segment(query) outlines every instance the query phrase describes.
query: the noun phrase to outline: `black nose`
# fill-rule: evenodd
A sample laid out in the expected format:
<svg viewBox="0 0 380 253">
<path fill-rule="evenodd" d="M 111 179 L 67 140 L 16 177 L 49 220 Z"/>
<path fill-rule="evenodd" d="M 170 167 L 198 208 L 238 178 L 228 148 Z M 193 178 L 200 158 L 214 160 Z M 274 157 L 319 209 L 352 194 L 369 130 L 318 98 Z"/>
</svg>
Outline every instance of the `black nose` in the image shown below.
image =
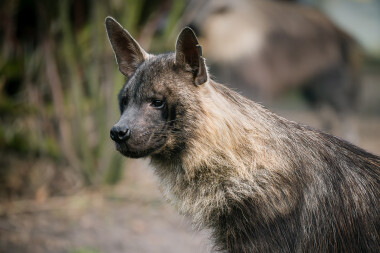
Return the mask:
<svg viewBox="0 0 380 253">
<path fill-rule="evenodd" d="M 129 128 L 121 126 L 113 126 L 110 131 L 110 136 L 112 140 L 118 143 L 128 140 L 130 138 L 130 134 L 131 132 Z"/>
</svg>

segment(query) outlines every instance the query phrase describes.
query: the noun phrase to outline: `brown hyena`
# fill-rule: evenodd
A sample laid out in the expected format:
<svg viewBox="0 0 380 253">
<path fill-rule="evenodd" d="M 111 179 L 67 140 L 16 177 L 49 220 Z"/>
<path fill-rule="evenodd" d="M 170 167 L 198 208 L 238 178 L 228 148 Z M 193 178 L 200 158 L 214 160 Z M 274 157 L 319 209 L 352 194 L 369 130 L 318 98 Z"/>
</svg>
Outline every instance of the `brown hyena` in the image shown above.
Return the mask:
<svg viewBox="0 0 380 253">
<path fill-rule="evenodd" d="M 175 52 L 161 55 L 152 55 L 145 52 L 126 30 L 109 16 L 106 20 L 106 28 L 120 70 L 128 79 L 119 95 L 121 117 L 111 130 L 111 137 L 115 142 L 117 150 L 125 156 L 134 158 L 149 157 L 162 186 L 165 196 L 182 213 L 190 216 L 198 227 L 211 229 L 216 250 L 231 252 L 380 252 L 380 202 L 380 158 L 338 138 L 282 118 L 210 79 L 196 36 L 190 28 L 184 28 L 178 37 Z"/>
</svg>

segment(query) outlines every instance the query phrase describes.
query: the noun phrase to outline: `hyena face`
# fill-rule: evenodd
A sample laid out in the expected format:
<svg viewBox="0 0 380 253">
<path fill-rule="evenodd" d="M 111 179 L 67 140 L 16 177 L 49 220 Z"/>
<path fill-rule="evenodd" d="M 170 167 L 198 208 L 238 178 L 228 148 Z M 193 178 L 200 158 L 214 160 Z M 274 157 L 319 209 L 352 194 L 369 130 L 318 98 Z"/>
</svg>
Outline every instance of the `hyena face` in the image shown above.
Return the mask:
<svg viewBox="0 0 380 253">
<path fill-rule="evenodd" d="M 106 18 L 106 27 L 108 36 L 116 56 L 119 69 L 128 79 L 119 93 L 119 103 L 121 114 L 119 121 L 113 126 L 110 132 L 111 138 L 115 141 L 117 150 L 127 157 L 137 158 L 160 153 L 163 150 L 167 151 L 180 148 L 185 138 L 183 128 L 189 127 L 182 125 L 181 118 L 193 118 L 192 115 L 185 115 L 195 106 L 199 105 L 196 94 L 199 90 L 199 86 L 207 81 L 207 73 L 204 60 L 201 56 L 201 50 L 195 35 L 189 28 L 185 28 L 177 38 L 176 53 L 155 56 L 147 54 L 131 36 L 128 32 L 121 27 L 113 18 Z"/>
</svg>

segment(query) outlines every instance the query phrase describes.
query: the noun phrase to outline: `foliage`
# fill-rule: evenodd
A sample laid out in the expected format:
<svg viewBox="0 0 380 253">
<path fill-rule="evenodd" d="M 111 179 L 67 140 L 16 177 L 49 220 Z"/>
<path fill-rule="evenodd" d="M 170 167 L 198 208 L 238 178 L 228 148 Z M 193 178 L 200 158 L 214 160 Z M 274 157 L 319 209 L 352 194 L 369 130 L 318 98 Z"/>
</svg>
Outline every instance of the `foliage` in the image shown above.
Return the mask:
<svg viewBox="0 0 380 253">
<path fill-rule="evenodd" d="M 114 150 L 113 145 L 109 138 L 109 129 L 118 118 L 117 101 L 117 93 L 124 81 L 124 77 L 118 72 L 112 51 L 107 39 L 104 27 L 104 18 L 109 15 L 113 16 L 137 38 L 146 49 L 150 49 L 153 42 L 155 50 L 163 50 L 175 43 L 170 36 L 184 7 L 184 1 L 147 1 L 135 0 L 123 1 L 119 0 L 105 1 L 67 0 L 53 1 L 43 0 L 34 2 L 25 0 L 14 1 L 10 0 L 0 4 L 0 12 L 3 18 L 0 49 L 0 152 L 15 152 L 21 154 L 50 157 L 58 163 L 66 164 L 81 175 L 85 184 L 116 183 L 120 178 L 123 166 L 123 159 Z"/>
<path fill-rule="evenodd" d="M 101 251 L 95 249 L 85 248 L 78 248 L 80 249 L 75 249 L 69 252 L 72 253 L 101 253 Z"/>
</svg>

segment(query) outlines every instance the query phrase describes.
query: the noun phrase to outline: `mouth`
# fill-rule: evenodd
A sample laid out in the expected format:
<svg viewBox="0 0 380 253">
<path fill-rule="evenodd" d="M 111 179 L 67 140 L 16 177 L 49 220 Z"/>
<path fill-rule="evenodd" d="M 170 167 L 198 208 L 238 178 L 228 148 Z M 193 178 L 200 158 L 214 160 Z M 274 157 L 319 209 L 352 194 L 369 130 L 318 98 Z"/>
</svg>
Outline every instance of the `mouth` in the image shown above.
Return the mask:
<svg viewBox="0 0 380 253">
<path fill-rule="evenodd" d="M 145 148 L 142 146 L 146 146 L 144 145 L 139 145 L 135 146 L 131 144 L 126 142 L 118 143 L 115 142 L 115 146 L 117 151 L 118 151 L 123 155 L 130 158 L 140 158 L 148 156 L 153 153 L 161 147 L 163 146 L 164 142 L 165 141 L 160 141 L 162 142 L 156 142 L 156 145 Z"/>
</svg>

